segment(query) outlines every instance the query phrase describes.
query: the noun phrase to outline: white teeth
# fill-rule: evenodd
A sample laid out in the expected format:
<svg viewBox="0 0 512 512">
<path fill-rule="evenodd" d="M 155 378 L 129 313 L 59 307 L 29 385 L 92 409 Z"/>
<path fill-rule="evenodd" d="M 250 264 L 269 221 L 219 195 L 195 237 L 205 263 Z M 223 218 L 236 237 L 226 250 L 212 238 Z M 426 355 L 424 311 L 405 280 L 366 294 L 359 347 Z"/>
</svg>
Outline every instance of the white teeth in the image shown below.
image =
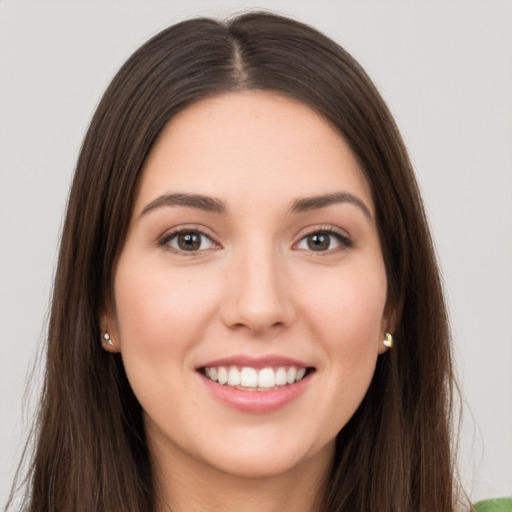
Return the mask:
<svg viewBox="0 0 512 512">
<path fill-rule="evenodd" d="M 224 367 L 219 367 L 217 371 L 217 379 L 220 384 L 226 384 L 228 380 L 228 376 L 227 371 Z M 211 368 L 210 371 L 211 373 Z"/>
<path fill-rule="evenodd" d="M 253 368 L 248 367 L 244 367 L 241 371 L 241 385 L 245 387 L 257 387 L 258 383 L 258 376 L 257 371 Z"/>
<path fill-rule="evenodd" d="M 287 372 L 287 383 L 290 384 L 294 383 L 296 378 L 297 372 L 296 368 L 294 367 L 290 367 Z"/>
<path fill-rule="evenodd" d="M 252 391 L 267 391 L 298 382 L 303 379 L 306 373 L 306 368 L 302 367 L 278 367 L 276 368 L 268 367 L 258 370 L 251 367 L 243 367 L 240 369 L 234 365 L 228 368 L 221 366 L 217 367 L 204 367 L 204 375 L 211 380 L 220 384 L 247 390 Z"/>
<path fill-rule="evenodd" d="M 240 374 L 239 370 L 235 367 L 231 367 L 228 372 L 228 380 L 227 382 L 229 386 L 236 386 L 240 385 L 241 381 L 240 380 Z"/>
<path fill-rule="evenodd" d="M 275 376 L 275 384 L 279 386 L 283 386 L 283 385 L 287 384 L 287 373 L 285 368 L 281 367 L 276 371 Z"/>
<path fill-rule="evenodd" d="M 273 388 L 275 385 L 275 376 L 274 372 L 272 368 L 265 368 L 260 370 L 258 374 L 258 386 L 264 388 Z"/>
</svg>

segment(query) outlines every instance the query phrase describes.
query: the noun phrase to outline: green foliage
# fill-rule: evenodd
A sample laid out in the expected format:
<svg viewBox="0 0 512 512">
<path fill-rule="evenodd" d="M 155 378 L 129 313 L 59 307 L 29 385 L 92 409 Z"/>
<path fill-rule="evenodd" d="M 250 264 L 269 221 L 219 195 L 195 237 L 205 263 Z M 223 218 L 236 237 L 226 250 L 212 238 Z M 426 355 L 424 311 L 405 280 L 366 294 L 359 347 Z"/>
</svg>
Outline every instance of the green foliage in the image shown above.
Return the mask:
<svg viewBox="0 0 512 512">
<path fill-rule="evenodd" d="M 475 512 L 512 512 L 512 498 L 503 498 L 499 499 L 494 499 L 482 501 L 472 506 L 472 510 Z"/>
</svg>

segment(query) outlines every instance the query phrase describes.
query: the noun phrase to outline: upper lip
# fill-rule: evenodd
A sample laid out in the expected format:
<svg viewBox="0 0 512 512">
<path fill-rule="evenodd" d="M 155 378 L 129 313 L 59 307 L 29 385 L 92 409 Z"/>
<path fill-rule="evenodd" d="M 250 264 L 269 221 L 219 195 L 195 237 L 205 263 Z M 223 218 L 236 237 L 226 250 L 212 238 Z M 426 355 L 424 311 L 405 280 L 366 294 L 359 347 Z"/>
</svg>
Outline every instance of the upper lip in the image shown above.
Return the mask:
<svg viewBox="0 0 512 512">
<path fill-rule="evenodd" d="M 267 367 L 281 367 L 292 366 L 300 368 L 302 367 L 307 368 L 312 366 L 296 359 L 278 355 L 271 355 L 260 357 L 255 357 L 244 355 L 235 355 L 209 361 L 199 365 L 196 369 L 207 367 L 217 367 L 222 366 L 227 367 L 231 366 L 246 367 L 251 367 L 257 369 L 261 369 Z"/>
</svg>

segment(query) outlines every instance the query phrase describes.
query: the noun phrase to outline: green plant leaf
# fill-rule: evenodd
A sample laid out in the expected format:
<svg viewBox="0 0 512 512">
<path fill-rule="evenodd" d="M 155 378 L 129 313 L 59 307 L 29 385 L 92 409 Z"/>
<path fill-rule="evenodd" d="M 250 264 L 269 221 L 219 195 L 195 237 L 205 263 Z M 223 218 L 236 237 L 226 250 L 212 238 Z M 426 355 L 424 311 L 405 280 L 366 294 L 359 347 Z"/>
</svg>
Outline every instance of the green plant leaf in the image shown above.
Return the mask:
<svg viewBox="0 0 512 512">
<path fill-rule="evenodd" d="M 476 504 L 472 506 L 473 511 L 478 512 L 512 512 L 512 498 L 503 498 L 499 499 L 493 499 L 489 500 L 481 501 Z"/>
</svg>

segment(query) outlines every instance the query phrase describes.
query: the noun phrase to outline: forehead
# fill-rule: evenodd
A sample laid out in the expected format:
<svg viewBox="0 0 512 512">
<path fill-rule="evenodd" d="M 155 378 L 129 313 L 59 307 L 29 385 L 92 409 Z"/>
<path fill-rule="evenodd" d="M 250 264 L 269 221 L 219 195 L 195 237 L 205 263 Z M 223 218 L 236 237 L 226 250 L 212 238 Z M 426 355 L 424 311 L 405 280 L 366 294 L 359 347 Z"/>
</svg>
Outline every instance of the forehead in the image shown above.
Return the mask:
<svg viewBox="0 0 512 512">
<path fill-rule="evenodd" d="M 294 99 L 266 92 L 247 91 L 216 96 L 196 102 L 172 118 L 160 135 L 144 165 L 137 207 L 162 192 L 191 191 L 207 195 L 211 194 L 228 199 L 244 198 L 248 200 L 264 197 L 285 200 L 287 196 L 302 196 L 328 193 L 334 190 L 342 190 L 357 194 L 373 209 L 369 185 L 353 152 L 332 124 L 310 107 Z"/>
</svg>

